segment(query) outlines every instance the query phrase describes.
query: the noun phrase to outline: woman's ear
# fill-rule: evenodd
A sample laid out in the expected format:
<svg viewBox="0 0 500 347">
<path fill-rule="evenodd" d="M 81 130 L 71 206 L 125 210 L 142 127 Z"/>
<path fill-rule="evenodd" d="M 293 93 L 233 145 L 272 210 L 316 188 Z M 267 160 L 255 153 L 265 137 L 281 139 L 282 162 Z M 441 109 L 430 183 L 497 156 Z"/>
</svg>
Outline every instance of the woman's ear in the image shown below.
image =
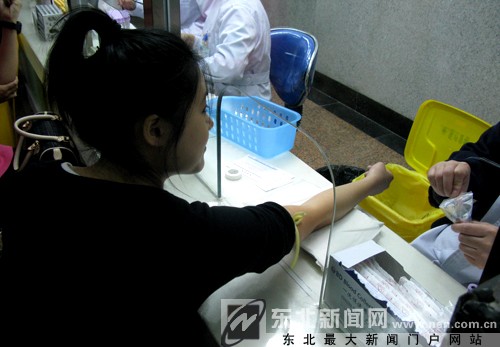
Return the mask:
<svg viewBox="0 0 500 347">
<path fill-rule="evenodd" d="M 144 120 L 142 130 L 144 138 L 147 144 L 151 146 L 164 146 L 167 141 L 168 137 L 169 129 L 167 122 L 155 114 L 147 116 Z"/>
</svg>

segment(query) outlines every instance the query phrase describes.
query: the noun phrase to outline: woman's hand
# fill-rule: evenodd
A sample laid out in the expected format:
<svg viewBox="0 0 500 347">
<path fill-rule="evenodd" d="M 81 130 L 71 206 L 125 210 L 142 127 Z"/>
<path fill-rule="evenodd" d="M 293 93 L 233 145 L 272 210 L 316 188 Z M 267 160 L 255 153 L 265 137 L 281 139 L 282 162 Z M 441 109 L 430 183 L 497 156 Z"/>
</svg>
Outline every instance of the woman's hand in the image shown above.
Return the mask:
<svg viewBox="0 0 500 347">
<path fill-rule="evenodd" d="M 18 20 L 20 12 L 22 5 L 21 0 L 10 0 L 6 2 L 10 2 L 10 5 L 7 5 L 5 1 L 1 0 L 0 3 L 0 20 L 4 21 L 15 22 Z"/>
<path fill-rule="evenodd" d="M 132 11 L 136 9 L 136 2 L 133 0 L 118 0 L 118 4 L 124 9 L 130 11 Z"/>
<path fill-rule="evenodd" d="M 185 33 L 181 33 L 181 37 L 187 45 L 191 48 L 193 48 L 195 40 L 195 39 L 194 35 Z"/>
<path fill-rule="evenodd" d="M 2 103 L 8 100 L 17 96 L 18 84 L 18 79 L 16 76 L 15 80 L 7 84 L 0 85 L 0 103 Z"/>
<path fill-rule="evenodd" d="M 386 168 L 384 163 L 380 162 L 376 162 L 378 163 L 368 166 L 368 170 L 365 174 L 365 180 L 372 182 L 370 190 L 368 191 L 368 195 L 376 195 L 382 192 L 388 188 L 393 179 L 393 174 Z"/>
</svg>

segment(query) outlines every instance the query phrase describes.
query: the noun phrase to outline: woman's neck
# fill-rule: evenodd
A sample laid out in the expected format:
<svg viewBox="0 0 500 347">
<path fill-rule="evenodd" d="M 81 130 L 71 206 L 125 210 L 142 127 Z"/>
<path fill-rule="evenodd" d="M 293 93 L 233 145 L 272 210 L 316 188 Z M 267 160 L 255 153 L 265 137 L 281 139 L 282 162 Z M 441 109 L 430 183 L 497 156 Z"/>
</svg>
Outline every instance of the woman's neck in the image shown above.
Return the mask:
<svg viewBox="0 0 500 347">
<path fill-rule="evenodd" d="M 133 174 L 126 169 L 102 158 L 92 165 L 87 167 L 78 166 L 73 167 L 74 171 L 81 176 L 94 179 L 106 180 L 109 181 L 126 184 L 135 184 L 155 187 L 163 189 L 163 180 L 156 175 L 139 175 L 135 173 Z"/>
</svg>

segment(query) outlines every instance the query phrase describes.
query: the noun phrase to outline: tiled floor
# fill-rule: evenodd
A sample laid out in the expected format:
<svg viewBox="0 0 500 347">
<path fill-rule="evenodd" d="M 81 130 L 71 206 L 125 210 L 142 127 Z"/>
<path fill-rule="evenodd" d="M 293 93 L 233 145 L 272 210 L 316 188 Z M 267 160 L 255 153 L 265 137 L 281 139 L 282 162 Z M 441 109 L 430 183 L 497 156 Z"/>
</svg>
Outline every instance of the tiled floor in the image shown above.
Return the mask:
<svg viewBox="0 0 500 347">
<path fill-rule="evenodd" d="M 379 161 L 397 164 L 408 167 L 403 155 L 406 140 L 385 127 L 347 106 L 343 103 L 321 91 L 317 88 L 313 88 L 304 104 L 301 122 L 295 140 L 294 147 L 290 151 L 314 169 L 319 169 L 327 165 L 340 165 L 364 168 Z M 283 103 L 273 90 L 273 101 L 283 106 Z"/>
<path fill-rule="evenodd" d="M 372 120 L 364 116 L 358 112 L 352 109 L 330 96 L 313 87 L 310 93 L 308 99 L 352 125 L 400 154 L 404 156 L 404 148 L 407 140 L 396 134 Z"/>
</svg>

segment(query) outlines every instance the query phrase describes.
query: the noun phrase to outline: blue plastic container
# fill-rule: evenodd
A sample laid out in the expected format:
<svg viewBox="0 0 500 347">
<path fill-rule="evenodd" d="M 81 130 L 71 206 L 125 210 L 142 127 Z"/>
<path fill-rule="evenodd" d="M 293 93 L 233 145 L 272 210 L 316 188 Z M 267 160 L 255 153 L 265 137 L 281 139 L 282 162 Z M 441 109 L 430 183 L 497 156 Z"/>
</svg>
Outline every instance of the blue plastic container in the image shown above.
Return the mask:
<svg viewBox="0 0 500 347">
<path fill-rule="evenodd" d="M 300 114 L 270 101 L 257 97 L 225 96 L 222 98 L 221 111 L 221 132 L 222 136 L 239 145 L 265 158 L 270 158 L 287 151 L 293 148 L 296 134 L 296 126 L 301 117 Z M 212 98 L 209 103 L 210 110 L 209 113 L 216 125 L 217 98 Z M 213 126 L 212 132 L 216 133 L 216 126 Z"/>
</svg>

